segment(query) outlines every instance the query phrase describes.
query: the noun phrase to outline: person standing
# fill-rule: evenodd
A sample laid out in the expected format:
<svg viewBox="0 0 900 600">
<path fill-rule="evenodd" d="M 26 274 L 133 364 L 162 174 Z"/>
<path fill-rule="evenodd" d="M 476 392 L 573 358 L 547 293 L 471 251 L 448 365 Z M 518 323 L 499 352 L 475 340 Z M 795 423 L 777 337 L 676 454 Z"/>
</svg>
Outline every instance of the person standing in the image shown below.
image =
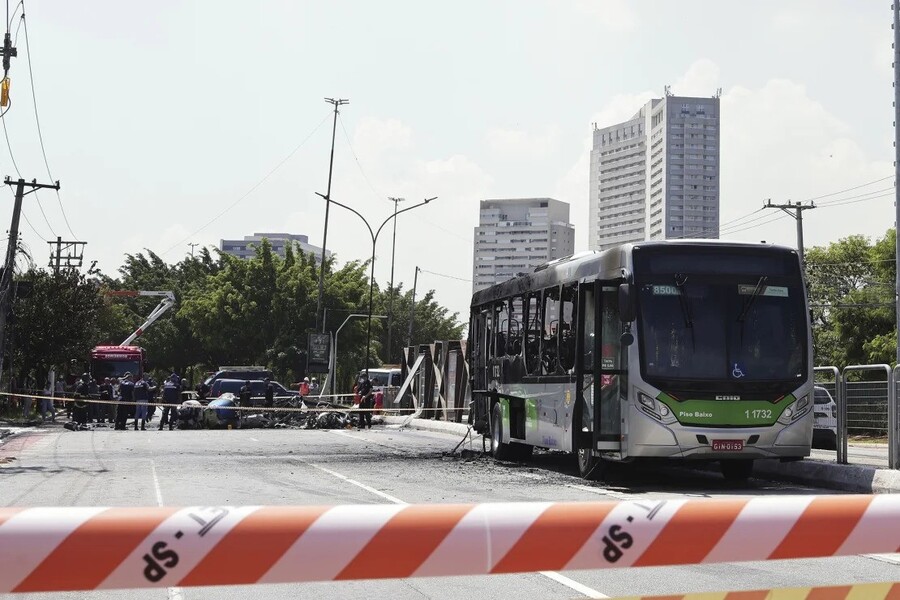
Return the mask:
<svg viewBox="0 0 900 600">
<path fill-rule="evenodd" d="M 40 403 L 40 410 L 42 422 L 47 421 L 47 414 L 49 413 L 51 421 L 55 422 L 55 412 L 53 404 L 54 387 L 49 379 L 48 379 L 42 393 L 42 397 Z"/>
<path fill-rule="evenodd" d="M 181 387 L 177 373 L 172 373 L 163 385 L 162 400 L 163 407 L 159 426 L 157 430 L 163 430 L 164 426 L 168 423 L 169 430 L 173 430 L 175 422 L 177 418 Z"/>
<path fill-rule="evenodd" d="M 86 428 L 88 417 L 88 400 L 90 397 L 90 374 L 84 373 L 76 387 L 72 405 L 72 411 L 73 419 L 79 428 Z"/>
<path fill-rule="evenodd" d="M 360 412 L 358 425 L 358 429 L 361 430 L 365 427 L 370 429 L 371 425 L 373 401 L 372 398 L 372 386 L 370 381 L 367 376 L 363 375 L 360 379 L 357 386 L 357 392 L 360 398 L 359 406 Z"/>
<path fill-rule="evenodd" d="M 147 382 L 142 376 L 138 376 L 138 380 L 134 383 L 134 393 L 135 411 L 134 430 L 137 431 L 140 420 L 140 430 L 145 431 L 148 412 L 149 392 L 149 386 Z"/>
<path fill-rule="evenodd" d="M 310 381 L 308 377 L 305 377 L 299 385 L 299 392 L 301 396 L 305 398 L 305 397 L 309 396 L 310 392 Z"/>
<path fill-rule="evenodd" d="M 274 387 L 269 377 L 265 378 L 264 401 L 264 406 L 267 411 L 267 415 L 270 419 L 275 417 L 273 409 L 274 407 Z"/>
<path fill-rule="evenodd" d="M 120 383 L 118 392 L 119 396 L 119 403 L 116 408 L 116 413 L 115 430 L 126 430 L 126 425 L 130 410 L 133 408 L 135 387 L 132 379 L 132 375 L 128 371 Z"/>
<path fill-rule="evenodd" d="M 316 377 L 313 377 L 310 382 L 309 387 L 309 393 L 312 395 L 316 395 L 319 391 L 319 385 Z"/>
<path fill-rule="evenodd" d="M 108 403 L 113 399 L 113 388 L 111 378 L 107 377 L 103 381 L 99 386 L 99 398 L 102 402 L 98 406 L 98 423 L 113 422 L 112 413 L 112 405 Z"/>
<path fill-rule="evenodd" d="M 244 386 L 242 386 L 239 392 L 239 400 L 240 406 L 248 407 L 252 405 L 251 401 L 252 397 L 251 385 L 249 380 L 246 380 Z"/>
</svg>

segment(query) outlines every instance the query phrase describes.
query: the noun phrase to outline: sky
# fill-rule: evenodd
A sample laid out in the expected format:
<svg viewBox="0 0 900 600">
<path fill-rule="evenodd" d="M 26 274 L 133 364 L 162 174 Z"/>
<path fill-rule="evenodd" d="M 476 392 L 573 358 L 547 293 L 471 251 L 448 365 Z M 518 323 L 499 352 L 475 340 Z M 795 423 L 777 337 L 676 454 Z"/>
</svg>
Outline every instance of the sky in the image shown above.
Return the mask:
<svg viewBox="0 0 900 600">
<path fill-rule="evenodd" d="M 765 200 L 832 203 L 803 213 L 806 246 L 822 245 L 856 233 L 878 239 L 894 222 L 891 3 L 871 0 L 758 0 L 752 3 L 715 0 L 547 0 L 426 2 L 350 0 L 240 3 L 223 0 L 157 0 L 151 4 L 103 0 L 28 0 L 26 28 L 20 28 L 21 7 L 9 2 L 18 53 L 10 69 L 12 105 L 4 118 L 9 144 L 0 143 L 0 175 L 61 182 L 59 197 L 48 190 L 25 198 L 21 236 L 38 264 L 46 264 L 55 237 L 85 241 L 85 261 L 114 276 L 126 256 L 149 249 L 173 264 L 191 253 L 190 243 L 216 248 L 220 241 L 263 232 L 306 234 L 313 245 L 322 244 L 328 175 L 333 113 L 324 98 L 346 98 L 337 126 L 331 198 L 359 210 L 375 228 L 392 214 L 391 196 L 407 199 L 401 208 L 435 196 L 436 201 L 398 216 L 394 281 L 409 290 L 418 265 L 418 295 L 433 288 L 436 300 L 466 320 L 471 293 L 473 231 L 483 199 L 549 196 L 570 203 L 577 250 L 587 249 L 588 173 L 592 122 L 602 127 L 627 118 L 668 85 L 675 95 L 713 96 L 721 88 L 721 238 L 797 245 L 795 221 L 778 210 L 759 210 Z M 372 244 L 364 224 L 349 211 L 331 205 L 327 245 L 340 263 L 371 258 Z M 377 241 L 375 276 L 385 286 L 391 273 L 391 225 Z M 9 192 L 0 216 L 7 223 L 13 209 Z M 35 101 L 48 164 L 43 158 L 34 107 Z"/>
</svg>

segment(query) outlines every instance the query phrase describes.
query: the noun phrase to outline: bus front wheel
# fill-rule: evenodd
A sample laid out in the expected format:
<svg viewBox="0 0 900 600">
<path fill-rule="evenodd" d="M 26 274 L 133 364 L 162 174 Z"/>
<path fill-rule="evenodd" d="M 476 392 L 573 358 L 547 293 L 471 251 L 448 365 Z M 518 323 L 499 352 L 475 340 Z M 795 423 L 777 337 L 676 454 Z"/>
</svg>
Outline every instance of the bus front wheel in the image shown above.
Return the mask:
<svg viewBox="0 0 900 600">
<path fill-rule="evenodd" d="M 720 466 L 723 476 L 727 481 L 738 482 L 745 481 L 750 478 L 753 470 L 754 462 L 752 459 L 737 459 L 733 460 L 724 460 L 720 461 Z"/>
</svg>

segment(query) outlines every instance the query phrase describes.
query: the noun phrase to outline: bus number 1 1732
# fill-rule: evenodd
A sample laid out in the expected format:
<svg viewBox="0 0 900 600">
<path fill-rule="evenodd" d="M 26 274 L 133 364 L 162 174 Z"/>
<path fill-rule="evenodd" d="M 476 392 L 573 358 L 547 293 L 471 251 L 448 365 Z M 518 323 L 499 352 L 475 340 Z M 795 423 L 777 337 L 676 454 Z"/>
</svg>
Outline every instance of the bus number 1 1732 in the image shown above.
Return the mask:
<svg viewBox="0 0 900 600">
<path fill-rule="evenodd" d="M 749 419 L 772 419 L 772 411 L 768 409 L 755 409 L 753 410 L 745 410 L 745 417 Z"/>
</svg>

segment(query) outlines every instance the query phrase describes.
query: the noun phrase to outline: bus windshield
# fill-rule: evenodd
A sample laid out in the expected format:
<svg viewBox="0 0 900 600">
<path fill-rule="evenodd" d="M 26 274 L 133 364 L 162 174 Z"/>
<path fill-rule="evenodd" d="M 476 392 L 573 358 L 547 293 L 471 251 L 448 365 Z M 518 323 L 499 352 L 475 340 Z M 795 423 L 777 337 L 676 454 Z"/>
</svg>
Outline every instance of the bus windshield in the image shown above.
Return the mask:
<svg viewBox="0 0 900 600">
<path fill-rule="evenodd" d="M 720 278 L 679 275 L 657 282 L 639 284 L 639 321 L 642 372 L 647 379 L 684 380 L 728 380 L 735 382 L 798 380 L 806 375 L 806 353 L 807 333 L 802 289 L 798 278 L 797 285 L 785 285 L 785 280 L 778 281 L 778 285 L 768 284 L 765 276 L 742 276 L 722 282 Z"/>
<path fill-rule="evenodd" d="M 141 373 L 141 365 L 139 360 L 119 360 L 93 359 L 91 365 L 91 373 L 94 379 L 101 379 L 109 377 L 114 378 L 118 378 L 123 377 L 126 373 L 130 373 L 135 376 Z"/>
</svg>

